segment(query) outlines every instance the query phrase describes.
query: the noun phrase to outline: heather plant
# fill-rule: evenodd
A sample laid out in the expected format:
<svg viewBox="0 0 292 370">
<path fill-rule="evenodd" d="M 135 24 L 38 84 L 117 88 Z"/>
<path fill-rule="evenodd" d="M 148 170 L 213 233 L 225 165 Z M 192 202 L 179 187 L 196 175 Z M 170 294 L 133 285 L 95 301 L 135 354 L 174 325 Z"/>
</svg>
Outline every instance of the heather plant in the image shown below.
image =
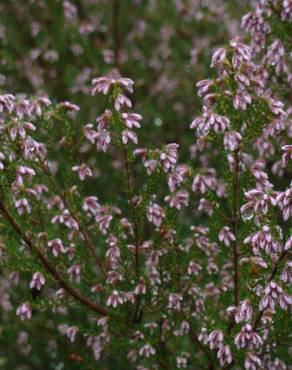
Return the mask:
<svg viewBox="0 0 292 370">
<path fill-rule="evenodd" d="M 45 97 L 25 97 L 4 93 L 0 96 L 1 124 L 1 189 L 2 254 L 8 279 L 3 279 L 1 304 L 7 312 L 12 311 L 26 326 L 42 323 L 44 317 L 50 317 L 49 325 L 43 323 L 44 331 L 52 331 L 52 340 L 47 344 L 51 351 L 63 357 L 58 345 L 59 336 L 67 337 L 71 360 L 80 368 L 191 369 L 287 369 L 292 364 L 289 331 L 291 297 L 289 287 L 291 280 L 291 227 L 292 205 L 291 171 L 292 151 L 288 93 L 282 90 L 291 80 L 289 72 L 289 45 L 286 34 L 285 46 L 273 54 L 274 62 L 268 62 L 271 51 L 267 45 L 267 54 L 263 58 L 257 56 L 254 44 L 248 46 L 240 36 L 215 50 L 211 62 L 213 78 L 197 81 L 197 93 L 202 101 L 202 109 L 190 125 L 193 142 L 189 158 L 181 163 L 179 156 L 181 149 L 177 142 L 166 142 L 160 147 L 141 142 L 139 134 L 145 121 L 134 103 L 134 82 L 128 77 L 108 75 L 94 78 L 87 99 L 96 105 L 95 95 L 105 106 L 105 111 L 98 115 L 94 123 L 78 125 L 79 106 L 67 101 L 56 103 Z M 290 2 L 260 2 L 259 9 L 272 19 L 282 14 L 276 23 L 288 28 Z M 24 356 L 30 353 L 31 342 L 26 332 L 21 331 L 16 341 Z M 112 161 L 116 161 L 114 172 L 99 173 L 98 161 Z M 96 190 L 98 181 L 104 181 L 107 191 L 100 195 Z M 16 291 L 12 302 L 6 288 Z M 88 150 L 95 153 L 96 161 L 85 154 Z M 275 7 L 265 13 L 270 3 Z M 284 78 L 277 70 L 285 71 Z"/>
<path fill-rule="evenodd" d="M 0 4 L 0 81 L 2 93 L 8 91 L 21 97 L 34 95 L 46 102 L 48 95 L 54 101 L 72 101 L 80 107 L 74 126 L 67 125 L 66 131 L 50 130 L 50 140 L 55 150 L 51 155 L 52 166 L 57 159 L 59 170 L 53 174 L 63 186 L 66 177 L 72 175 L 68 169 L 76 165 L 76 161 L 87 161 L 94 171 L 94 181 L 83 181 L 84 191 L 97 194 L 106 202 L 111 201 L 111 193 L 120 192 L 121 172 L 116 169 L 124 165 L 118 151 L 110 151 L 111 155 L 104 161 L 102 155 L 96 156 L 95 146 L 85 144 L 80 147 L 79 143 L 85 123 L 94 121 L 107 105 L 107 101 L 99 96 L 90 100 L 86 95 L 90 90 L 90 81 L 96 75 L 102 74 L 118 79 L 117 67 L 123 74 L 129 75 L 136 81 L 135 108 L 144 118 L 139 134 L 139 142 L 152 142 L 159 146 L 162 142 L 180 141 L 180 157 L 188 157 L 188 147 L 192 140 L 185 123 L 199 106 L 194 99 L 193 89 L 194 81 L 209 75 L 209 57 L 212 48 L 237 33 L 239 18 L 238 7 L 247 8 L 248 2 L 202 1 L 148 1 L 60 0 L 20 1 L 8 0 Z M 31 275 L 29 267 L 23 268 L 22 277 L 17 285 L 9 280 L 10 270 L 6 263 L 7 255 L 3 251 L 1 282 L 2 309 L 1 314 L 0 361 L 2 367 L 38 369 L 46 367 L 53 368 L 79 366 L 78 336 L 74 344 L 67 343 L 66 337 L 55 336 L 57 326 L 63 323 L 61 315 L 66 315 L 66 321 L 70 322 L 71 313 L 76 321 L 75 312 L 63 307 L 51 309 L 60 313 L 52 319 L 51 310 L 34 309 L 33 321 L 15 321 L 15 307 L 23 298 L 22 291 L 28 287 Z M 68 141 L 66 145 L 57 145 L 64 135 Z M 34 288 L 30 297 L 29 290 L 25 299 L 35 299 Z M 86 316 L 78 317 L 78 325 L 82 326 L 81 322 Z M 111 358 L 108 366 L 114 366 L 115 360 Z M 14 348 L 13 353 L 6 348 Z M 72 160 L 72 166 L 67 164 Z"/>
</svg>

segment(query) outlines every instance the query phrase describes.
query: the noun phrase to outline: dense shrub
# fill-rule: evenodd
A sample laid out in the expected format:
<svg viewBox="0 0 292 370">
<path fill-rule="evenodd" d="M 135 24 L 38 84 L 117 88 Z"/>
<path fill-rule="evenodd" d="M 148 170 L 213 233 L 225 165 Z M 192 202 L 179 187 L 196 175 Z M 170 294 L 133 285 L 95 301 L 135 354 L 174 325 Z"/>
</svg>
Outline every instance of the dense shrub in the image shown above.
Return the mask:
<svg viewBox="0 0 292 370">
<path fill-rule="evenodd" d="M 73 369 L 176 369 L 287 369 L 291 364 L 290 328 L 291 236 L 292 199 L 291 176 L 292 145 L 291 104 L 291 34 L 292 4 L 290 0 L 257 2 L 248 10 L 249 4 L 218 1 L 132 2 L 106 1 L 66 1 L 22 2 L 10 1 L 2 5 L 3 30 L 2 93 L 0 97 L 0 156 L 1 266 L 2 360 L 4 369 Z M 245 13 L 240 24 L 247 34 L 240 34 L 237 4 Z M 16 31 L 19 20 L 26 24 L 23 32 Z M 194 99 L 192 90 L 195 82 L 198 96 Z M 13 346 L 17 355 L 6 353 Z"/>
</svg>

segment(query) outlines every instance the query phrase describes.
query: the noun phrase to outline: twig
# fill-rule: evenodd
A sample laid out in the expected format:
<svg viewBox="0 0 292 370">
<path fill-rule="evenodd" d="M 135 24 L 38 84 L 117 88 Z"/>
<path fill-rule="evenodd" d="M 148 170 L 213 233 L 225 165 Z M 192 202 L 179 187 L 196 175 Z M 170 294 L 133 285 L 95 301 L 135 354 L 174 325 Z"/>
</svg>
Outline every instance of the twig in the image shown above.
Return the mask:
<svg viewBox="0 0 292 370">
<path fill-rule="evenodd" d="M 163 320 L 164 319 L 160 318 L 159 323 L 159 337 L 158 342 L 159 352 L 159 358 L 158 360 L 160 365 L 162 369 L 169 369 L 168 359 L 167 354 L 166 343 L 163 337 Z"/>
<path fill-rule="evenodd" d="M 36 254 L 38 258 L 46 269 L 60 285 L 64 290 L 76 300 L 95 312 L 102 315 L 108 315 L 108 310 L 100 305 L 92 301 L 86 297 L 81 294 L 78 290 L 69 286 L 60 273 L 50 262 L 42 253 L 40 249 L 30 238 L 27 233 L 24 232 L 19 225 L 14 219 L 6 207 L 0 198 L 0 209 L 3 215 L 18 235 L 26 244 L 28 246 L 32 253 Z"/>
<path fill-rule="evenodd" d="M 239 178 L 240 173 L 239 168 L 239 160 L 238 151 L 235 151 L 234 157 L 235 161 L 235 174 L 233 187 L 232 212 L 232 231 L 235 237 L 235 240 L 233 244 L 233 255 L 234 277 L 234 302 L 235 306 L 238 306 L 239 300 L 239 277 L 238 258 L 239 254 L 238 245 L 238 240 L 237 242 L 238 236 L 238 203 L 239 183 L 240 179 Z"/>
<path fill-rule="evenodd" d="M 132 200 L 134 195 L 133 186 L 132 188 L 131 178 L 129 158 L 128 150 L 125 146 L 124 151 L 125 174 L 127 192 L 128 194 L 128 198 L 132 215 L 133 220 L 133 224 L 135 244 L 135 267 L 136 277 L 137 283 L 139 283 L 140 275 L 140 261 L 139 240 L 138 231 L 137 218 L 136 211 L 134 205 L 132 204 Z M 134 322 L 139 322 L 143 313 L 139 312 L 140 306 L 140 296 L 138 295 L 136 299 L 136 303 L 134 313 Z"/>
</svg>

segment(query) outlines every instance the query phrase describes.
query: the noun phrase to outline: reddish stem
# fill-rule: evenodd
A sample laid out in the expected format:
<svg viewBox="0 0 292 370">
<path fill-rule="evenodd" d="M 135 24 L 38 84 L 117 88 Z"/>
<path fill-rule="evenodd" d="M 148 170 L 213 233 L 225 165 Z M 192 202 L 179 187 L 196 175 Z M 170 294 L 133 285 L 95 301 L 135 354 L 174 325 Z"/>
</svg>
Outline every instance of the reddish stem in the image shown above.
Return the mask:
<svg viewBox="0 0 292 370">
<path fill-rule="evenodd" d="M 93 311 L 99 314 L 104 315 L 108 315 L 108 309 L 92 301 L 88 298 L 84 296 L 76 289 L 69 286 L 60 273 L 50 262 L 42 253 L 40 249 L 30 238 L 27 233 L 25 233 L 14 219 L 2 201 L 0 199 L 0 209 L 3 215 L 18 235 L 26 244 L 28 246 L 32 253 L 36 254 L 38 258 L 46 269 L 66 292 L 76 300 Z"/>
</svg>

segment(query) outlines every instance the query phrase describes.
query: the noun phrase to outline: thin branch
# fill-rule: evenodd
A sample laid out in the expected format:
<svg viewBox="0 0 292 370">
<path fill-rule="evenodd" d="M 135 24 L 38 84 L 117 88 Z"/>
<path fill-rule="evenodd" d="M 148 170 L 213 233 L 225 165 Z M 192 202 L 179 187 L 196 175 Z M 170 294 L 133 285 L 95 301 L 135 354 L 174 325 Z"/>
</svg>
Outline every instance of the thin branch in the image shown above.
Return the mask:
<svg viewBox="0 0 292 370">
<path fill-rule="evenodd" d="M 163 320 L 161 317 L 158 324 L 159 328 L 159 332 L 158 334 L 159 336 L 158 341 L 159 357 L 158 359 L 160 367 L 163 369 L 170 369 L 169 365 L 167 352 L 166 343 L 163 337 Z"/>
<path fill-rule="evenodd" d="M 30 238 L 27 233 L 25 233 L 19 225 L 14 219 L 0 198 L 0 209 L 3 215 L 18 235 L 26 244 L 28 246 L 32 253 L 36 254 L 38 258 L 46 269 L 52 276 L 61 287 L 73 298 L 78 301 L 91 310 L 99 314 L 104 315 L 108 315 L 108 310 L 102 306 L 92 301 L 88 298 L 84 296 L 76 289 L 69 286 L 60 273 L 43 254 L 40 249 Z"/>
<path fill-rule="evenodd" d="M 137 283 L 139 283 L 140 275 L 140 260 L 139 239 L 138 232 L 137 217 L 135 207 L 132 202 L 133 197 L 134 193 L 131 180 L 130 165 L 128 150 L 125 146 L 124 152 L 125 174 L 127 193 L 133 220 L 134 237 L 135 243 L 135 270 Z M 140 311 L 140 298 L 139 294 L 136 298 L 136 303 L 134 313 L 134 322 L 138 322 L 141 320 L 142 314 Z"/>
<path fill-rule="evenodd" d="M 239 160 L 239 154 L 238 150 L 234 152 L 235 168 L 235 173 L 233 182 L 232 195 L 232 220 L 231 218 L 232 231 L 235 237 L 235 241 L 233 243 L 233 269 L 234 295 L 234 305 L 238 307 L 239 301 L 239 270 L 238 261 L 240 253 L 238 246 L 238 220 L 239 184 L 240 179 Z M 231 318 L 228 325 L 227 329 L 227 333 L 230 334 L 233 328 L 235 323 L 235 319 Z"/>
<path fill-rule="evenodd" d="M 140 275 L 140 263 L 139 244 L 137 219 L 134 205 L 132 203 L 132 199 L 134 195 L 134 193 L 131 181 L 130 166 L 129 160 L 128 149 L 126 148 L 124 149 L 125 163 L 125 169 L 126 185 L 130 204 L 133 218 L 134 228 L 135 250 L 135 259 L 136 275 L 138 279 Z"/>
<path fill-rule="evenodd" d="M 235 306 L 238 306 L 239 300 L 239 275 L 238 258 L 239 254 L 238 245 L 238 214 L 239 180 L 240 182 L 239 158 L 238 151 L 235 151 L 234 157 L 235 161 L 235 173 L 233 186 L 232 207 L 232 231 L 235 237 L 235 240 L 233 244 L 233 256 L 234 278 L 234 302 Z"/>
</svg>

